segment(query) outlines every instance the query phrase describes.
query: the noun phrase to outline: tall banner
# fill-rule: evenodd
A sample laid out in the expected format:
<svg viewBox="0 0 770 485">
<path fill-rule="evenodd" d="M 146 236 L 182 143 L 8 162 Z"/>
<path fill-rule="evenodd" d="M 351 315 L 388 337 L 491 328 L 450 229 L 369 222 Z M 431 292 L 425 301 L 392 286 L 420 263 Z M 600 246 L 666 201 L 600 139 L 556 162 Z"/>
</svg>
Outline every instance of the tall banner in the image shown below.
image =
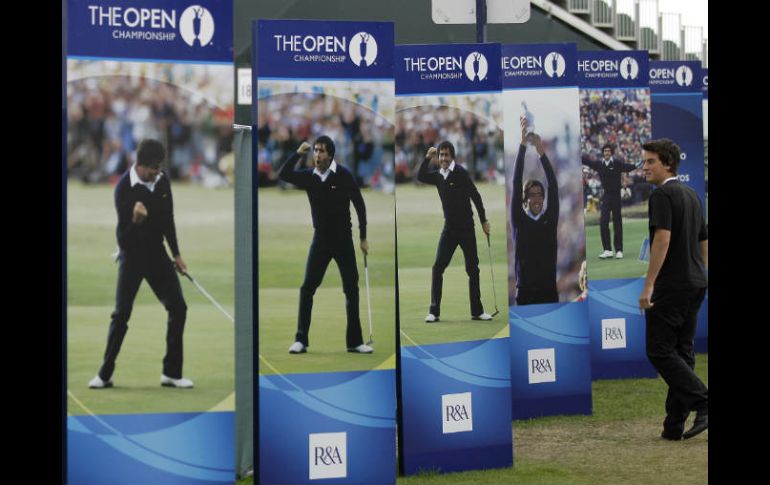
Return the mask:
<svg viewBox="0 0 770 485">
<path fill-rule="evenodd" d="M 393 193 L 393 149 L 394 93 L 393 66 L 394 26 L 392 22 L 363 22 L 255 20 L 252 38 L 255 127 L 253 153 L 256 229 L 253 248 L 256 265 L 255 330 L 258 336 L 257 459 L 259 484 L 339 483 L 344 484 L 396 484 L 396 426 L 395 199 Z"/>
<path fill-rule="evenodd" d="M 508 235 L 508 292 L 510 327 L 512 410 L 513 419 L 526 419 L 543 415 L 590 414 L 592 409 L 591 374 L 586 276 L 586 256 L 581 175 L 580 124 L 576 44 L 502 45 L 502 54 L 506 181 L 506 212 Z"/>
<path fill-rule="evenodd" d="M 580 89 L 581 145 L 582 154 L 588 287 L 588 306 L 592 368 L 592 379 L 655 377 L 656 373 L 646 356 L 645 319 L 637 306 L 647 267 L 647 201 L 653 188 L 645 179 L 641 168 L 642 144 L 650 140 L 652 127 L 648 75 L 648 53 L 644 51 L 595 51 L 578 53 L 578 84 Z"/>
<path fill-rule="evenodd" d="M 512 466 L 511 405 L 508 324 L 504 309 L 500 312 L 505 285 L 505 206 L 500 56 L 500 44 L 459 44 L 451 45 L 399 45 L 395 52 L 396 98 L 396 161 L 400 335 L 401 339 L 399 451 L 400 469 L 405 475 L 425 470 L 451 471 Z"/>
<path fill-rule="evenodd" d="M 704 78 L 700 61 L 650 61 L 650 88 L 652 95 L 652 110 L 655 121 L 653 129 L 653 138 L 669 138 L 679 145 L 682 153 L 681 160 L 677 174 L 679 180 L 693 188 L 700 198 L 705 213 L 707 199 L 705 177 L 704 123 L 703 114 L 704 105 L 703 84 Z M 708 352 L 708 292 L 698 314 L 698 321 L 695 339 L 695 352 Z"/>
<path fill-rule="evenodd" d="M 98 2 L 67 0 L 67 169 L 66 200 L 67 234 L 67 483 L 81 485 L 191 484 L 206 485 L 233 483 L 235 476 L 234 427 L 233 227 L 232 154 L 233 99 L 232 94 L 232 5 L 230 1 L 199 0 L 110 0 Z"/>
</svg>

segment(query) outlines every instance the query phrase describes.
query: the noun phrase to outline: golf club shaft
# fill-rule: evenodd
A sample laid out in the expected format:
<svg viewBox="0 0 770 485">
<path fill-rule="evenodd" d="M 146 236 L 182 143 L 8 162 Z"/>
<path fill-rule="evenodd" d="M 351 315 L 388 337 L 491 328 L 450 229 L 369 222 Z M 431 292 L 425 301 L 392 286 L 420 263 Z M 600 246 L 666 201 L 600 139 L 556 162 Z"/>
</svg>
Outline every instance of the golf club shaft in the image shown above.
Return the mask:
<svg viewBox="0 0 770 485">
<path fill-rule="evenodd" d="M 365 274 L 365 279 L 367 298 L 368 315 L 369 323 L 369 329 L 370 331 L 368 344 L 374 343 L 372 338 L 373 334 L 371 307 L 370 289 L 369 285 L 368 268 L 367 254 L 364 252 Z"/>
<path fill-rule="evenodd" d="M 495 315 L 499 312 L 497 304 L 495 284 L 493 266 L 493 261 L 491 251 L 491 243 L 489 234 L 486 234 L 488 244 L 488 248 L 490 264 L 490 269 L 492 282 L 494 302 L 495 308 Z"/>
<path fill-rule="evenodd" d="M 214 305 L 232 322 L 234 323 L 234 318 L 213 298 L 193 277 L 187 273 L 181 273 L 190 280 L 199 291 Z"/>
</svg>

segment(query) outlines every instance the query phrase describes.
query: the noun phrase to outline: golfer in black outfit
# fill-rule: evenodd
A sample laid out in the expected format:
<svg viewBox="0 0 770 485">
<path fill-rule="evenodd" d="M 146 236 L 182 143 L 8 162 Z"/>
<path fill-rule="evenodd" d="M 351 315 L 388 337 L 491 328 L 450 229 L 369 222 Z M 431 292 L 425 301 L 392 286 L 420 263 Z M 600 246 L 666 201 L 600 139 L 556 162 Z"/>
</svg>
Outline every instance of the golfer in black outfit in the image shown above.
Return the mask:
<svg viewBox="0 0 770 485">
<path fill-rule="evenodd" d="M 439 321 L 444 271 L 449 264 L 458 244 L 464 253 L 466 273 L 469 279 L 469 290 L 471 317 L 475 320 L 491 320 L 492 316 L 484 312 L 480 296 L 479 263 L 473 218 L 470 202 L 473 201 L 485 234 L 490 234 L 490 226 L 485 216 L 485 212 L 481 197 L 466 169 L 455 163 L 455 149 L 450 141 L 442 141 L 437 148 L 430 147 L 419 169 L 418 181 L 436 186 L 441 200 L 445 223 L 440 238 L 434 264 L 432 268 L 431 301 L 429 312 L 425 319 L 426 323 Z M 430 165 L 435 162 L 437 152 L 439 169 L 431 169 Z"/>
<path fill-rule="evenodd" d="M 619 157 L 613 156 L 613 147 L 607 143 L 602 150 L 603 157 L 601 161 L 592 160 L 584 156 L 582 163 L 592 169 L 598 172 L 603 190 L 600 208 L 600 234 L 603 248 L 603 252 L 598 257 L 602 259 L 611 258 L 614 256 L 617 260 L 623 258 L 622 218 L 621 213 L 621 178 L 623 172 L 629 172 L 639 167 L 633 164 L 626 163 Z M 612 218 L 614 237 L 615 254 L 613 252 L 610 242 L 609 222 L 611 217 Z"/>
<path fill-rule="evenodd" d="M 331 259 L 336 261 L 341 275 L 346 302 L 347 323 L 346 344 L 349 352 L 360 353 L 373 353 L 373 348 L 363 343 L 359 312 L 358 274 L 352 236 L 352 226 L 349 206 L 352 201 L 358 217 L 360 236 L 360 248 L 365 253 L 369 252 L 366 236 L 366 208 L 359 188 L 351 171 L 333 161 L 335 150 L 334 142 L 327 136 L 320 136 L 313 145 L 314 169 L 294 170 L 295 165 L 312 147 L 306 142 L 302 143 L 296 152 L 282 166 L 279 173 L 281 179 L 305 190 L 310 204 L 314 233 L 307 260 L 304 280 L 300 290 L 298 323 L 295 341 L 288 350 L 293 354 L 304 353 L 309 345 L 309 332 L 314 294 L 321 283 Z"/>
<path fill-rule="evenodd" d="M 665 406 L 666 412 L 662 437 L 671 440 L 688 439 L 708 428 L 708 389 L 695 373 L 694 336 L 696 331 L 698 311 L 704 299 L 707 285 L 706 269 L 708 262 L 708 236 L 699 198 L 691 188 L 679 182 L 676 175 L 680 157 L 680 148 L 669 139 L 659 139 L 643 145 L 644 171 L 647 181 L 657 186 L 649 200 L 650 261 L 639 304 L 646 317 L 646 349 L 648 358 L 669 387 Z M 692 428 L 683 434 L 686 419 L 692 410 L 697 412 Z"/>
<path fill-rule="evenodd" d="M 173 212 L 173 203 L 169 178 L 159 167 L 166 155 L 163 145 L 156 140 L 146 139 L 139 144 L 136 163 L 121 177 L 115 189 L 115 205 L 118 217 L 117 238 L 119 248 L 118 261 L 119 265 L 115 307 L 109 328 L 107 344 L 102 365 L 98 373 L 89 383 L 89 388 L 104 388 L 113 386 L 111 378 L 115 367 L 115 362 L 127 331 L 134 301 L 142 280 L 146 279 L 154 293 L 164 306 L 168 313 L 166 348 L 160 385 L 171 387 L 190 388 L 194 386 L 191 380 L 182 377 L 183 353 L 183 337 L 187 308 L 175 269 L 184 274 L 187 269 L 178 247 Z M 171 251 L 175 261 L 170 260 L 163 244 L 164 237 Z"/>
<path fill-rule="evenodd" d="M 559 197 L 557 179 L 538 135 L 531 133 L 527 134 L 527 120 L 523 116 L 520 121 L 522 129 L 522 136 L 513 176 L 513 193 L 511 206 L 513 233 L 515 244 L 516 304 L 521 305 L 540 303 L 557 303 L 559 299 L 556 283 L 557 233 L 559 214 Z M 548 184 L 548 195 L 547 204 L 544 211 L 545 187 L 539 180 L 529 180 L 524 184 L 522 183 L 527 140 L 532 142 L 537 150 Z"/>
</svg>

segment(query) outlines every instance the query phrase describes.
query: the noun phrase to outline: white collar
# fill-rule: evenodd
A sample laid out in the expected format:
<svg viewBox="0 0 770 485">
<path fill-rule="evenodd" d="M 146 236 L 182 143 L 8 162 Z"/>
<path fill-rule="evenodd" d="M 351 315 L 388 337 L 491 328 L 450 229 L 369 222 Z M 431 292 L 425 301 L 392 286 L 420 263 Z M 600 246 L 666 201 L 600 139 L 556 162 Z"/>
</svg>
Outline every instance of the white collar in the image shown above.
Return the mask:
<svg viewBox="0 0 770 485">
<path fill-rule="evenodd" d="M 536 221 L 543 216 L 543 215 L 545 211 L 545 206 L 544 204 L 543 208 L 539 214 L 535 215 L 531 212 L 529 208 L 526 209 L 526 214 L 532 219 Z"/>
<path fill-rule="evenodd" d="M 611 162 L 612 161 L 612 157 L 611 157 L 607 159 L 603 159 L 604 164 L 608 166 Z"/>
<path fill-rule="evenodd" d="M 452 161 L 451 163 L 445 171 L 443 168 L 439 168 L 440 173 L 443 177 L 446 180 L 450 173 L 454 170 L 455 166 L 455 161 Z"/>
<path fill-rule="evenodd" d="M 156 184 L 162 175 L 160 171 L 153 181 L 147 182 L 141 180 L 136 171 L 136 163 L 134 163 L 131 168 L 129 174 L 131 187 L 133 187 L 137 184 L 141 184 L 145 186 L 152 192 L 154 192 L 154 188 Z"/>
<path fill-rule="evenodd" d="M 337 173 L 336 172 L 337 166 L 336 161 L 333 160 L 328 169 L 322 174 L 318 169 L 319 168 L 314 168 L 313 173 L 321 178 L 321 181 L 324 182 L 331 172 Z"/>
<path fill-rule="evenodd" d="M 679 178 L 676 175 L 671 177 L 670 177 L 665 180 L 661 185 L 663 185 L 672 180 L 676 180 Z"/>
</svg>

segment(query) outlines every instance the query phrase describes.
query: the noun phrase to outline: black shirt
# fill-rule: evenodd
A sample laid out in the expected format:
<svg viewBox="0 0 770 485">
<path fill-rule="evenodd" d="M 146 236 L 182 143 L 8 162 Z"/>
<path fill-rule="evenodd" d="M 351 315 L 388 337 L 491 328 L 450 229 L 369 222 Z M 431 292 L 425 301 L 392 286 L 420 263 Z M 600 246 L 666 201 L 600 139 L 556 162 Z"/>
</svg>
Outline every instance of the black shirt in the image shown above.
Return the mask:
<svg viewBox="0 0 770 485">
<path fill-rule="evenodd" d="M 123 254 L 132 257 L 152 257 L 166 254 L 163 245 L 164 236 L 174 257 L 180 254 L 177 239 L 173 211 L 173 202 L 169 178 L 163 171 L 152 192 L 145 186 L 139 183 L 131 187 L 130 168 L 121 177 L 115 188 L 114 197 L 118 220 L 116 234 L 119 247 Z M 134 204 L 140 201 L 145 205 L 148 215 L 142 223 L 136 224 L 132 223 Z"/>
<path fill-rule="evenodd" d="M 512 205 L 513 238 L 516 244 L 515 255 L 516 287 L 532 290 L 556 291 L 557 232 L 559 215 L 559 200 L 557 179 L 547 156 L 543 155 L 540 159 L 547 181 L 547 204 L 545 210 L 537 220 L 530 217 L 523 208 L 523 172 L 526 147 L 520 144 L 514 171 Z"/>
<path fill-rule="evenodd" d="M 636 168 L 635 164 L 625 163 L 622 159 L 613 156 L 607 166 L 603 160 L 593 160 L 587 157 L 583 157 L 582 163 L 592 169 L 596 171 L 599 175 L 604 194 L 608 196 L 615 196 L 620 197 L 621 181 L 621 176 L 622 172 L 630 172 Z"/>
<path fill-rule="evenodd" d="M 326 181 L 322 182 L 320 177 L 313 173 L 314 169 L 308 168 L 294 171 L 294 166 L 302 156 L 295 152 L 283 165 L 279 172 L 279 177 L 283 180 L 305 190 L 311 207 L 313 226 L 317 233 L 324 237 L 351 237 L 352 231 L 351 217 L 349 207 L 352 201 L 358 217 L 360 236 L 361 241 L 366 239 L 366 209 L 360 190 L 351 172 L 340 164 L 336 164 L 336 172 L 332 172 L 330 167 Z"/>
<path fill-rule="evenodd" d="M 671 238 L 668 251 L 654 285 L 654 289 L 679 290 L 707 287 L 707 281 L 699 243 L 708 239 L 708 232 L 703 216 L 701 202 L 693 189 L 675 180 L 671 180 L 654 190 L 649 200 L 649 230 L 651 247 L 653 242 L 655 230 L 662 229 L 671 231 Z"/>
<path fill-rule="evenodd" d="M 418 180 L 423 183 L 436 186 L 441 200 L 445 222 L 444 229 L 461 230 L 473 230 L 474 226 L 472 210 L 470 202 L 473 201 L 480 220 L 483 223 L 487 221 L 481 196 L 466 169 L 455 163 L 454 167 L 445 180 L 438 169 L 430 169 L 430 158 L 425 157 L 418 170 Z"/>
</svg>

